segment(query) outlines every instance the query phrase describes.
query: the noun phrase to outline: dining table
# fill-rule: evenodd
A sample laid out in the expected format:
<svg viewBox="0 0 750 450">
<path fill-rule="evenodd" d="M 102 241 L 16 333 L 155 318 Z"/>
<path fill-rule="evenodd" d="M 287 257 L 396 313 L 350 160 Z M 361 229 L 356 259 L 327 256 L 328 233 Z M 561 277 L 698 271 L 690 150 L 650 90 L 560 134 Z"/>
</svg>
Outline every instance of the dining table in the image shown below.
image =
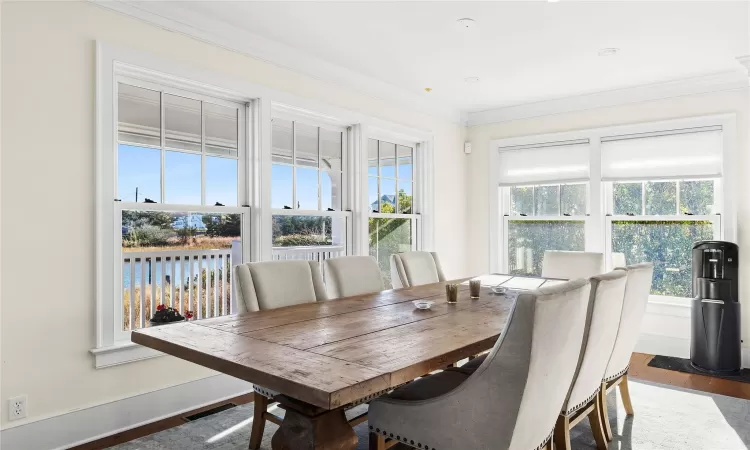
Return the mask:
<svg viewBox="0 0 750 450">
<path fill-rule="evenodd" d="M 307 303 L 280 308 L 142 328 L 131 332 L 132 342 L 252 383 L 276 393 L 274 398 L 285 411 L 283 421 L 273 436 L 271 444 L 274 450 L 354 450 L 359 439 L 345 416 L 345 410 L 353 405 L 364 403 L 415 379 L 492 348 L 505 326 L 518 292 L 564 281 L 530 276 L 493 274 L 480 277 L 482 284 L 479 298 L 471 299 L 467 278 L 332 300 Z M 447 303 L 446 284 L 459 284 L 458 302 Z M 429 300 L 435 302 L 428 310 L 417 309 L 414 300 Z M 504 286 L 505 292 L 501 295 L 496 294 L 497 286 Z"/>
</svg>

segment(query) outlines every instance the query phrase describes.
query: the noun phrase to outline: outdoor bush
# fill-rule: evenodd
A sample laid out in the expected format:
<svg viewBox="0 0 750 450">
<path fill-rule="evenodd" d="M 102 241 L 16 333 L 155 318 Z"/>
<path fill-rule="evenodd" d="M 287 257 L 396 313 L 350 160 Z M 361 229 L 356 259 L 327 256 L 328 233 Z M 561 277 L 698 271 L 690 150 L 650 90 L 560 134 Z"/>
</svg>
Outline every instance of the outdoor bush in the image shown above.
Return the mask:
<svg viewBox="0 0 750 450">
<path fill-rule="evenodd" d="M 275 239 L 274 244 L 276 246 L 286 247 L 295 246 L 308 246 L 331 245 L 332 241 L 331 238 L 324 235 L 316 234 L 292 234 L 290 235 L 280 236 Z"/>
<path fill-rule="evenodd" d="M 167 244 L 169 239 L 176 235 L 174 230 L 162 228 L 152 225 L 144 225 L 139 227 L 130 229 L 130 230 L 124 237 L 122 246 L 129 247 L 162 246 Z"/>
</svg>

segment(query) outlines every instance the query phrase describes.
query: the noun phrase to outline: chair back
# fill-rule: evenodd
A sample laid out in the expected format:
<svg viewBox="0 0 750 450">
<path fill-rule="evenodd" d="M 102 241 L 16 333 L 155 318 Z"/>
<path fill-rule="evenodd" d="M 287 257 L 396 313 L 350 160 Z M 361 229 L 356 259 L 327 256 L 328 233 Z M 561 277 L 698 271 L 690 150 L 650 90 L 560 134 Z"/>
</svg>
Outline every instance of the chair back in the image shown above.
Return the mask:
<svg viewBox="0 0 750 450">
<path fill-rule="evenodd" d="M 654 267 L 652 263 L 641 263 L 625 267 L 628 275 L 625 290 L 623 306 L 614 347 L 604 375 L 604 380 L 608 381 L 617 378 L 626 372 L 629 366 L 631 356 L 637 341 L 641 328 L 641 324 L 647 304 L 651 287 Z"/>
<path fill-rule="evenodd" d="M 570 251 L 545 251 L 542 267 L 541 277 L 567 279 L 588 278 L 604 273 L 604 258 L 603 253 Z"/>
<path fill-rule="evenodd" d="M 539 448 L 550 436 L 557 420 L 559 408 L 567 397 L 580 354 L 589 299 L 590 285 L 587 280 L 579 279 L 522 293 L 517 298 L 502 334 L 485 360 L 466 381 L 448 396 L 453 395 L 460 401 L 459 416 L 472 423 L 469 441 L 463 448 L 491 448 L 503 448 L 513 450 L 526 450 Z"/>
<path fill-rule="evenodd" d="M 237 307 L 238 313 L 257 311 L 323 300 L 327 299 L 320 269 L 320 264 L 314 261 L 291 260 L 293 261 L 279 261 L 257 262 L 242 264 L 235 266 L 233 272 L 233 278 L 236 282 Z"/>
<path fill-rule="evenodd" d="M 371 256 L 344 256 L 336 258 L 328 259 L 323 262 L 323 274 L 327 292 L 329 299 L 381 292 L 385 288 L 379 266 L 375 258 Z"/>
<path fill-rule="evenodd" d="M 602 379 L 614 347 L 621 315 L 628 273 L 619 269 L 608 273 L 596 276 L 591 278 L 591 290 L 587 318 L 581 352 L 576 373 L 567 399 L 561 410 L 564 414 L 569 415 L 579 409 L 594 397 L 601 385 Z"/>
<path fill-rule="evenodd" d="M 624 253 L 618 252 L 613 252 L 612 255 L 612 267 L 613 269 L 618 268 L 624 268 L 626 265 L 626 258 Z"/>
<path fill-rule="evenodd" d="M 391 255 L 391 270 L 392 284 L 394 288 L 402 288 L 434 283 L 446 280 L 437 253 L 422 251 L 398 253 Z"/>
</svg>

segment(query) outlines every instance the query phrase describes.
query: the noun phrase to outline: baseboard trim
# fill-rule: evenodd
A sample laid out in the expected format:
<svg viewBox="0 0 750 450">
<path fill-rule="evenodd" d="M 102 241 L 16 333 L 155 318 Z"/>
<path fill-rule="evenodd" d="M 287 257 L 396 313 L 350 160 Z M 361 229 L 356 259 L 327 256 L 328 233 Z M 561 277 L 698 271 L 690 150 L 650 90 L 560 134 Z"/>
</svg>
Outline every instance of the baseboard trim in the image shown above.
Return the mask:
<svg viewBox="0 0 750 450">
<path fill-rule="evenodd" d="M 228 399 L 252 392 L 252 384 L 227 375 L 219 374 L 206 378 L 92 407 L 67 413 L 4 430 L 0 434 L 0 447 L 4 450 L 61 450 L 89 442 Z"/>
<path fill-rule="evenodd" d="M 683 338 L 645 333 L 641 333 L 634 351 L 639 353 L 686 358 L 690 357 L 690 338 Z M 750 347 L 742 347 L 742 368 L 750 368 Z"/>
</svg>

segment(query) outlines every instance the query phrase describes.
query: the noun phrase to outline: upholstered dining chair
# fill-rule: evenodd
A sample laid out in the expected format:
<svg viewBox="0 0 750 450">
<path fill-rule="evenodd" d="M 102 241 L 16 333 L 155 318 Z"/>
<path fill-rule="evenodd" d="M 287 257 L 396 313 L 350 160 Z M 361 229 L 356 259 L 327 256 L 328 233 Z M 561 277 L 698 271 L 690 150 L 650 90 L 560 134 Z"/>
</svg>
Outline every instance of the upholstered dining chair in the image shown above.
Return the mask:
<svg viewBox="0 0 750 450">
<path fill-rule="evenodd" d="M 385 289 L 379 265 L 373 256 L 344 256 L 325 260 L 323 264 L 323 274 L 327 292 L 329 298 L 339 298 L 379 292 Z"/>
<path fill-rule="evenodd" d="M 433 252 L 419 251 L 413 251 L 411 252 L 398 253 L 391 255 L 390 259 L 392 284 L 395 289 L 434 283 L 446 280 L 437 253 Z"/>
<path fill-rule="evenodd" d="M 369 410 L 370 450 L 381 450 L 399 442 L 422 450 L 447 449 L 485 449 L 492 448 L 518 450 L 551 449 L 551 436 L 559 410 L 569 390 L 580 354 L 590 290 L 589 281 L 581 279 L 521 293 L 509 314 L 505 328 L 488 356 L 473 370 L 453 368 L 418 379 L 372 401 Z"/>
<path fill-rule="evenodd" d="M 327 299 L 319 263 L 314 261 L 292 260 L 248 263 L 238 265 L 233 268 L 233 278 L 237 283 L 236 291 L 238 312 L 250 312 L 325 300 Z M 278 393 L 254 384 L 254 416 L 249 449 L 259 450 L 266 420 L 280 425 L 283 419 L 268 412 L 269 401 Z"/>
<path fill-rule="evenodd" d="M 651 287 L 654 267 L 652 263 L 641 263 L 624 267 L 628 275 L 625 290 L 623 306 L 613 351 L 606 368 L 600 391 L 600 400 L 605 434 L 608 440 L 612 440 L 613 436 L 608 417 L 607 408 L 607 393 L 619 386 L 620 395 L 627 415 L 632 416 L 634 413 L 629 391 L 627 374 L 631 357 L 640 332 L 641 324 L 647 305 Z"/>
<path fill-rule="evenodd" d="M 626 258 L 624 253 L 620 252 L 613 252 L 611 256 L 612 262 L 612 267 L 613 269 L 618 268 L 624 268 L 626 265 Z"/>
<path fill-rule="evenodd" d="M 587 278 L 604 273 L 605 269 L 604 264 L 604 257 L 603 253 L 571 251 L 545 251 L 543 259 L 542 270 L 541 276 L 547 278 L 571 279 L 582 278 Z"/>
<path fill-rule="evenodd" d="M 591 286 L 591 293 L 581 352 L 575 376 L 556 423 L 554 437 L 554 442 L 556 450 L 571 450 L 570 429 L 588 416 L 598 450 L 607 450 L 607 443 L 603 427 L 599 398 L 601 382 L 614 347 L 621 314 L 627 279 L 627 272 L 617 270 L 590 278 Z M 565 326 L 563 321 L 557 326 Z"/>
</svg>

